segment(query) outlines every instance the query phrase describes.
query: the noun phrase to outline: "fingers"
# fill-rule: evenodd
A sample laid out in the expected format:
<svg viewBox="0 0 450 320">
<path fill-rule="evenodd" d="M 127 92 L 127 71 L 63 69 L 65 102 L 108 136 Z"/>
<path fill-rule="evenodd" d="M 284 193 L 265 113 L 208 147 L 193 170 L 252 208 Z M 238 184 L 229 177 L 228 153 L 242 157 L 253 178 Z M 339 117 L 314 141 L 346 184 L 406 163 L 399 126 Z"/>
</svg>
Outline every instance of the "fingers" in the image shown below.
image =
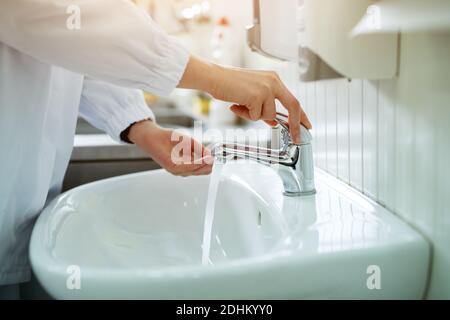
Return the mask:
<svg viewBox="0 0 450 320">
<path fill-rule="evenodd" d="M 191 139 L 191 153 L 189 159 L 193 160 L 192 162 L 190 161 L 176 165 L 172 169 L 172 173 L 175 175 L 184 177 L 191 176 L 195 176 L 206 175 L 210 174 L 212 170 L 212 166 L 214 162 L 214 158 L 212 155 L 210 150 L 194 139 Z"/>
<path fill-rule="evenodd" d="M 312 125 L 306 114 L 301 107 L 301 124 L 302 124 L 308 129 L 312 129 Z"/>
<path fill-rule="evenodd" d="M 263 112 L 258 120 L 265 120 L 269 121 L 275 119 L 276 115 L 276 112 L 275 101 L 269 101 L 264 104 L 263 108 Z M 238 116 L 245 119 L 249 120 L 253 120 L 251 116 L 250 117 L 250 112 L 248 108 L 246 106 L 238 105 L 234 105 L 230 107 L 230 110 Z"/>
<path fill-rule="evenodd" d="M 274 120 L 264 120 L 265 123 L 272 127 L 274 127 L 278 125 L 278 123 Z"/>
<path fill-rule="evenodd" d="M 190 139 L 192 140 L 191 149 L 193 161 L 194 164 L 203 164 L 205 163 L 212 164 L 214 159 L 213 159 L 211 155 L 211 151 L 202 144 L 195 140 L 196 139 Z"/>
<path fill-rule="evenodd" d="M 300 104 L 296 98 L 289 91 L 281 82 L 277 92 L 276 97 L 288 111 L 289 115 L 288 121 L 291 135 L 294 143 L 298 144 L 301 142 L 300 135 L 301 108 Z"/>
<path fill-rule="evenodd" d="M 212 165 L 203 165 L 203 166 L 195 170 L 189 171 L 182 171 L 182 172 L 178 174 L 174 174 L 177 176 L 184 177 L 194 176 L 209 175 L 212 171 Z"/>
<path fill-rule="evenodd" d="M 290 132 L 294 142 L 294 143 L 301 143 L 300 130 L 300 124 L 304 125 L 307 129 L 312 129 L 311 123 L 302 108 L 299 102 L 295 97 L 280 81 L 277 86 L 276 91 L 276 99 L 278 99 L 287 110 L 289 114 L 289 124 Z M 230 110 L 240 117 L 246 119 L 255 121 L 256 120 L 263 120 L 271 126 L 275 126 L 276 122 L 272 120 L 276 118 L 276 109 L 275 98 L 268 98 L 261 107 L 254 104 L 250 107 L 239 105 L 234 105 L 230 107 Z"/>
<path fill-rule="evenodd" d="M 248 109 L 244 106 L 238 105 L 234 105 L 230 107 L 230 110 L 238 116 L 245 119 L 250 120 L 251 120 Z M 275 118 L 276 116 L 276 112 L 273 117 L 269 116 L 268 115 L 267 120 L 264 120 L 265 123 L 272 127 L 274 127 L 278 125 L 278 123 L 274 120 L 270 120 Z M 306 118 L 306 114 L 305 117 L 306 121 L 307 119 L 309 125 L 307 126 L 306 126 L 309 130 L 310 126 L 309 120 Z"/>
<path fill-rule="evenodd" d="M 275 99 L 272 97 L 271 97 L 264 102 L 261 118 L 263 120 L 272 120 L 276 118 L 276 108 Z"/>
<path fill-rule="evenodd" d="M 238 116 L 245 119 L 250 120 L 252 120 L 251 119 L 248 108 L 244 106 L 240 105 L 232 105 L 230 108 L 230 110 Z"/>
<path fill-rule="evenodd" d="M 195 176 L 207 175 L 211 174 L 212 170 L 212 165 L 206 165 L 196 170 L 192 171 L 190 175 Z"/>
<path fill-rule="evenodd" d="M 254 121 L 259 120 L 271 120 L 275 119 L 276 115 L 276 107 L 274 98 L 266 100 L 263 105 L 255 104 L 248 108 L 248 107 L 241 105 L 234 105 L 230 107 L 231 111 L 240 117 L 243 118 Z"/>
<path fill-rule="evenodd" d="M 262 111 L 262 104 L 257 101 L 254 101 L 249 107 L 249 114 L 250 118 L 252 121 L 256 121 L 261 119 Z"/>
<path fill-rule="evenodd" d="M 208 160 L 207 157 L 201 159 L 202 164 L 181 164 L 173 165 L 168 171 L 174 175 L 184 177 L 191 176 L 206 175 L 211 173 L 213 160 L 210 160 L 211 156 L 208 156 Z"/>
</svg>

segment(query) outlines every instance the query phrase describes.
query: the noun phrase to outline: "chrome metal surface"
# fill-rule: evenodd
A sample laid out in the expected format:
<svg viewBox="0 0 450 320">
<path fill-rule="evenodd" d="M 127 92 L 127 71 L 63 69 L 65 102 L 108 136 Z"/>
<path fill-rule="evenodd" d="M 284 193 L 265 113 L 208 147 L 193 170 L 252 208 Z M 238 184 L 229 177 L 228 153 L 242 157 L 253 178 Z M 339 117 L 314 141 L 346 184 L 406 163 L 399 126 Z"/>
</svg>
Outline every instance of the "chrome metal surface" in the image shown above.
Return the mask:
<svg viewBox="0 0 450 320">
<path fill-rule="evenodd" d="M 311 142 L 312 138 L 309 132 L 305 127 L 301 126 L 301 143 L 297 145 L 292 142 L 287 121 L 287 116 L 277 112 L 278 131 L 281 127 L 281 147 L 278 149 L 271 149 L 233 143 L 221 143 L 216 145 L 212 151 L 217 160 L 224 162 L 230 159 L 250 159 L 262 164 L 276 168 L 284 186 L 284 194 L 288 196 L 302 196 L 315 194 L 314 173 L 313 155 Z"/>
</svg>

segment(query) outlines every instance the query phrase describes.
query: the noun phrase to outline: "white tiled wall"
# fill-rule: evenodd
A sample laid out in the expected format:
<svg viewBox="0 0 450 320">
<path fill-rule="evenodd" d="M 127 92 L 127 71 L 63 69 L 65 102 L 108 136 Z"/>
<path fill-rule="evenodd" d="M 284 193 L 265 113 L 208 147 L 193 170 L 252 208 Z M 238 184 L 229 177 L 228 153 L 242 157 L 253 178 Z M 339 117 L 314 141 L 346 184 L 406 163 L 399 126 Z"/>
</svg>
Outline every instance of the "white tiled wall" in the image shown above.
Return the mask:
<svg viewBox="0 0 450 320">
<path fill-rule="evenodd" d="M 400 45 L 399 76 L 391 80 L 376 81 L 339 79 L 304 83 L 299 82 L 295 65 L 275 62 L 257 55 L 247 53 L 247 66 L 251 67 L 277 70 L 291 89 L 296 92 L 313 125 L 315 160 L 316 165 L 336 176 L 388 208 L 422 233 L 431 242 L 433 249 L 432 269 L 428 298 L 450 298 L 450 33 L 401 35 Z"/>
<path fill-rule="evenodd" d="M 421 34 L 401 35 L 400 76 L 394 80 L 376 81 L 339 79 L 299 84 L 298 95 L 313 123 L 315 140 L 314 144 L 316 165 L 338 177 L 390 209 L 423 233 L 433 245 L 432 272 L 428 298 L 450 298 L 450 97 L 450 34 Z"/>
</svg>

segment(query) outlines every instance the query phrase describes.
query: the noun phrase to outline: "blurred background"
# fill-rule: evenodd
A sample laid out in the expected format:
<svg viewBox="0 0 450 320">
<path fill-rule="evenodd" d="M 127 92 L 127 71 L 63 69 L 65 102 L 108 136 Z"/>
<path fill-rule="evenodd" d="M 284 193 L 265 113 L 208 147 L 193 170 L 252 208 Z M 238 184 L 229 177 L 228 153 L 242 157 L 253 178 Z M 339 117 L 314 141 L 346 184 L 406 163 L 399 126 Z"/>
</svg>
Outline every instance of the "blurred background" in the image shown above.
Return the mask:
<svg viewBox="0 0 450 320">
<path fill-rule="evenodd" d="M 149 13 L 161 26 L 185 45 L 192 53 L 221 64 L 277 71 L 302 104 L 313 123 L 315 164 L 383 205 L 412 225 L 429 239 L 433 246 L 433 263 L 428 298 L 450 298 L 450 196 L 450 125 L 450 19 L 449 0 L 415 1 L 393 0 L 373 1 L 345 0 L 324 0 L 272 1 L 275 5 L 274 10 L 261 14 L 260 20 L 270 25 L 274 17 L 283 17 L 283 7 L 289 3 L 296 5 L 300 17 L 292 27 L 266 28 L 258 47 L 263 54 L 252 52 L 247 44 L 246 27 L 255 23 L 252 0 L 136 0 L 137 4 Z M 64 186 L 66 190 L 87 182 L 138 171 L 155 169 L 159 167 L 133 146 L 118 144 L 80 119 L 78 126 L 74 150 Z M 225 128 L 244 128 L 265 125 L 245 123 L 235 118 L 222 102 L 213 100 L 203 93 L 176 89 L 170 97 L 158 97 L 146 92 L 147 102 L 155 113 L 158 121 L 162 126 L 192 128 L 195 120 L 201 120 L 206 127 Z M 286 36 L 295 46 L 294 55 L 299 54 L 299 59 L 280 59 L 267 57 L 276 55 L 276 41 Z"/>
</svg>

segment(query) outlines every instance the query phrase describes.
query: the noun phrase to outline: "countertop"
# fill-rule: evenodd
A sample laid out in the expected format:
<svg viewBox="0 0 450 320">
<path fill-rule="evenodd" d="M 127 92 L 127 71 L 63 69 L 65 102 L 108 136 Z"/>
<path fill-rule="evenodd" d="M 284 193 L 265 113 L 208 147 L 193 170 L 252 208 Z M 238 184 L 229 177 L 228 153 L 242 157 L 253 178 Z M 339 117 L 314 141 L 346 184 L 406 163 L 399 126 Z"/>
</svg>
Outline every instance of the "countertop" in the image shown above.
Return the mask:
<svg viewBox="0 0 450 320">
<path fill-rule="evenodd" d="M 106 134 L 98 132 L 98 130 L 92 129 L 93 133 L 84 134 L 76 134 L 74 140 L 74 146 L 71 158 L 71 162 L 118 160 L 149 159 L 148 155 L 143 152 L 134 145 L 116 142 L 111 137 Z M 240 142 L 245 141 L 250 139 L 250 144 L 257 144 L 266 146 L 271 139 L 271 130 L 262 123 L 248 123 L 242 126 L 232 125 L 218 128 L 214 128 L 216 134 L 220 134 L 230 139 L 230 131 L 233 132 L 232 138 Z M 185 109 L 179 109 L 158 107 L 158 109 L 154 110 L 157 123 L 159 118 L 163 118 L 180 116 L 191 117 L 193 121 L 201 121 L 201 126 L 197 126 L 197 130 L 202 127 L 203 137 L 203 145 L 209 145 L 218 141 L 209 137 L 215 133 L 207 130 L 211 128 L 205 116 L 198 116 L 194 113 Z M 248 129 L 254 129 L 258 130 L 258 137 L 256 142 L 249 134 Z M 183 128 L 185 133 L 194 136 L 194 128 Z M 174 126 L 167 125 L 169 128 Z M 84 122 L 83 126 L 87 126 Z"/>
</svg>

